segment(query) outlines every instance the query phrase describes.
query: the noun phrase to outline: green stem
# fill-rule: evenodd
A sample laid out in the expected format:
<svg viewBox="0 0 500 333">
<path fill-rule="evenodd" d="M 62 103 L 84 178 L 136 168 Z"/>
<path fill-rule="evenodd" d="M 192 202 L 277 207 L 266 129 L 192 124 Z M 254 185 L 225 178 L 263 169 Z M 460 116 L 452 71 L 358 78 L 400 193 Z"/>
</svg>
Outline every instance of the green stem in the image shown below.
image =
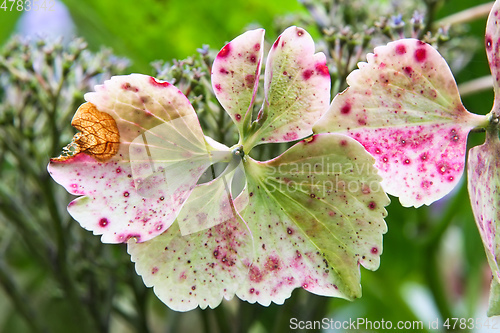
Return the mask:
<svg viewBox="0 0 500 333">
<path fill-rule="evenodd" d="M 480 18 L 487 17 L 494 3 L 495 2 L 490 2 L 484 4 L 478 5 L 448 16 L 435 22 L 434 27 L 445 26 L 465 23 L 473 21 Z"/>
<path fill-rule="evenodd" d="M 434 23 L 435 16 L 439 0 L 426 0 L 425 3 L 427 7 L 426 16 L 426 24 L 424 28 L 420 33 L 419 39 L 421 39 L 427 32 L 432 30 Z"/>
<path fill-rule="evenodd" d="M 150 333 L 149 327 L 147 321 L 147 301 L 149 290 L 145 288 L 143 284 L 141 279 L 136 275 L 134 270 L 129 270 L 130 278 L 132 287 L 134 294 L 137 314 L 137 318 L 136 325 L 138 332 L 145 333 Z"/>
<path fill-rule="evenodd" d="M 227 318 L 223 304 L 221 304 L 216 308 L 212 310 L 215 316 L 218 328 L 220 333 L 230 333 L 231 331 L 229 326 L 229 322 Z"/>
<path fill-rule="evenodd" d="M 487 91 L 491 91 L 493 87 L 493 79 L 491 75 L 487 75 L 480 78 L 468 81 L 461 84 L 458 87 L 460 95 L 462 98 L 466 96 L 473 95 L 480 92 Z"/>
</svg>

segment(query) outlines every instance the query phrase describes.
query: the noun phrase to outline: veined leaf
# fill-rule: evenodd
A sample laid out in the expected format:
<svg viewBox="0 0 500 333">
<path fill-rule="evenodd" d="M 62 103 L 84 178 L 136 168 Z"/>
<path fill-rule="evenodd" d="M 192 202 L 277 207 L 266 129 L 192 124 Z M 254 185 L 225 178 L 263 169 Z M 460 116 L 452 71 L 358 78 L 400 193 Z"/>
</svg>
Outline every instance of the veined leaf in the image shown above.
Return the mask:
<svg viewBox="0 0 500 333">
<path fill-rule="evenodd" d="M 184 311 L 196 307 L 217 306 L 223 298 L 231 299 L 235 293 L 243 300 L 268 306 L 271 302 L 282 304 L 295 288 L 302 288 L 317 294 L 351 299 L 361 296 L 359 264 L 373 270 L 378 268 L 382 245 L 382 236 L 386 231 L 384 207 L 390 202 L 379 184 L 381 178 L 373 166 L 374 160 L 360 144 L 346 136 L 334 134 L 322 134 L 297 144 L 280 156 L 268 162 L 258 162 L 247 157 L 244 163 L 247 179 L 247 188 L 233 203 L 242 216 L 235 214 L 233 218 L 210 229 L 181 237 L 176 224 L 163 234 L 150 241 L 140 244 L 129 240 L 129 252 L 147 286 L 153 286 L 158 297 L 171 308 Z M 210 211 L 210 207 L 203 206 L 199 212 Z"/>
<path fill-rule="evenodd" d="M 265 100 L 255 124 L 254 132 L 251 138 L 243 138 L 243 142 L 249 141 L 248 151 L 255 145 L 268 142 L 285 142 L 297 140 L 312 134 L 312 126 L 326 110 L 329 102 L 331 81 L 324 53 L 314 53 L 315 47 L 312 38 L 304 29 L 293 26 L 286 29 L 276 40 L 271 48 L 266 63 L 264 87 L 265 91 Z"/>
<path fill-rule="evenodd" d="M 497 133 L 488 133 L 486 143 L 480 146 L 472 148 L 469 153 L 468 164 L 468 186 L 471 203 L 474 215 L 479 232 L 481 236 L 493 277 L 492 285 L 490 293 L 490 308 L 488 312 L 488 316 L 500 315 L 499 293 L 500 275 L 499 261 L 500 257 L 500 227 L 497 222 L 500 221 L 500 141 Z"/>
<path fill-rule="evenodd" d="M 404 39 L 376 48 L 374 53 L 367 56 L 368 63 L 359 63 L 359 69 L 351 73 L 347 79 L 349 88 L 335 97 L 328 111 L 314 126 L 315 133 L 334 132 L 345 133 L 360 142 L 376 159 L 376 166 L 380 171 L 383 178 L 383 187 L 388 193 L 399 197 L 403 206 L 416 206 L 427 205 L 441 198 L 453 189 L 461 177 L 464 169 L 467 135 L 472 128 L 488 123 L 486 117 L 469 113 L 462 105 L 454 79 L 446 62 L 434 48 L 420 41 L 412 39 Z"/>
<path fill-rule="evenodd" d="M 384 207 L 390 202 L 379 184 L 380 178 L 373 166 L 374 160 L 360 144 L 346 136 L 333 134 L 321 134 L 300 142 L 275 159 L 265 162 L 259 162 L 249 159 L 245 164 L 247 178 L 249 202 L 242 214 L 252 232 L 255 242 L 256 259 L 249 271 L 248 277 L 239 289 L 238 296 L 248 301 L 268 305 L 272 302 L 282 304 L 294 288 L 300 287 L 317 294 L 352 299 L 361 296 L 359 264 L 371 270 L 377 269 L 382 248 L 382 235 L 387 231 L 383 218 L 386 214 Z"/>
<path fill-rule="evenodd" d="M 143 75 L 134 74 L 127 76 L 116 76 L 96 88 L 96 92 L 84 96 L 98 112 L 91 113 L 91 122 L 84 120 L 79 127 L 90 128 L 87 132 L 75 135 L 74 144 L 79 144 L 82 136 L 87 138 L 86 146 L 100 138 L 109 124 L 107 117 L 111 116 L 119 135 L 119 147 L 110 151 L 115 155 L 108 154 L 96 160 L 94 150 L 52 160 L 48 168 L 52 177 L 72 194 L 83 196 L 70 203 L 67 210 L 83 227 L 97 234 L 102 234 L 102 241 L 106 243 L 126 242 L 131 237 L 143 242 L 163 233 L 174 221 L 204 171 L 213 163 L 223 160 L 229 161 L 232 155 L 229 148 L 219 145 L 213 146 L 204 136 L 193 108 L 187 99 L 178 89 L 166 82 L 158 82 L 154 78 Z M 96 118 L 95 114 L 106 119 L 106 124 Z"/>
</svg>

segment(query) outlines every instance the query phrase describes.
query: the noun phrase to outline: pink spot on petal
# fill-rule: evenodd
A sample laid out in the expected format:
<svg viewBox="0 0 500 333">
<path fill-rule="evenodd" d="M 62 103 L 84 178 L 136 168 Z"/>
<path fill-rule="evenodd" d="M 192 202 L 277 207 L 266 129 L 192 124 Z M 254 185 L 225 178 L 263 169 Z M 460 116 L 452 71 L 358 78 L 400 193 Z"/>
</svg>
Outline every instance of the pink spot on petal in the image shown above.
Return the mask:
<svg viewBox="0 0 500 333">
<path fill-rule="evenodd" d="M 251 63 L 256 63 L 257 59 L 256 55 L 253 54 L 249 56 L 248 59 Z"/>
<path fill-rule="evenodd" d="M 304 80 L 307 80 L 311 78 L 311 77 L 314 73 L 314 71 L 310 69 L 307 69 L 309 70 L 305 70 L 302 74 L 302 78 L 303 76 Z"/>
<path fill-rule="evenodd" d="M 341 111 L 342 114 L 349 114 L 351 110 L 351 104 L 349 103 L 347 103 L 343 105 L 340 111 Z"/>
<path fill-rule="evenodd" d="M 273 48 L 277 48 L 278 47 L 281 36 L 279 36 L 273 44 Z"/>
<path fill-rule="evenodd" d="M 396 47 L 396 52 L 398 55 L 402 55 L 406 53 L 406 46 L 403 44 L 398 44 Z"/>
<path fill-rule="evenodd" d="M 328 76 L 330 75 L 329 70 L 326 64 L 317 63 L 315 68 L 318 73 L 319 74 L 324 76 Z"/>
<path fill-rule="evenodd" d="M 404 71 L 406 72 L 406 75 L 407 73 L 410 77 L 411 75 L 413 72 L 413 71 L 412 67 L 408 66 L 404 67 Z"/>
<path fill-rule="evenodd" d="M 253 87 L 255 83 L 255 75 L 253 74 L 248 74 L 247 76 L 246 74 L 245 81 L 247 86 L 249 87 Z"/>
<path fill-rule="evenodd" d="M 424 48 L 420 48 L 415 51 L 414 56 L 417 62 L 422 62 L 426 60 L 426 50 Z"/>
<path fill-rule="evenodd" d="M 102 227 L 106 227 L 108 224 L 109 223 L 107 218 L 101 218 L 99 221 L 99 226 Z"/>
<path fill-rule="evenodd" d="M 170 86 L 170 83 L 165 81 L 166 82 L 161 82 L 157 81 L 157 79 L 153 77 L 150 77 L 149 82 L 154 86 L 162 88 L 166 88 L 166 87 Z"/>
<path fill-rule="evenodd" d="M 283 137 L 283 139 L 288 141 L 290 140 L 294 140 L 298 139 L 298 134 L 295 132 L 287 132 Z"/>
<path fill-rule="evenodd" d="M 377 247 L 373 247 L 371 250 L 372 255 L 373 254 L 377 254 L 379 251 Z"/>
<path fill-rule="evenodd" d="M 487 35 L 485 39 L 485 42 L 486 48 L 488 52 L 492 50 L 492 40 L 491 36 Z"/>
<path fill-rule="evenodd" d="M 268 271 L 272 271 L 279 270 L 281 267 L 279 259 L 276 257 L 270 257 L 272 256 L 268 257 L 264 266 Z"/>
<path fill-rule="evenodd" d="M 260 43 L 256 43 L 254 46 L 254 50 L 256 51 L 259 51 L 261 47 Z"/>
<path fill-rule="evenodd" d="M 231 48 L 230 43 L 229 43 L 225 45 L 218 54 L 217 57 L 222 58 L 224 58 L 228 56 L 231 50 Z"/>
<path fill-rule="evenodd" d="M 157 268 L 159 267 L 153 267 L 151 273 L 153 275 L 157 273 L 159 269 Z"/>
<path fill-rule="evenodd" d="M 252 281 L 257 283 L 262 281 L 263 277 L 263 275 L 259 269 L 255 266 L 252 266 L 249 271 L 249 279 Z"/>
<path fill-rule="evenodd" d="M 220 91 L 218 92 L 222 91 L 221 85 L 219 84 L 215 84 L 215 89 L 216 87 L 217 91 Z"/>
<path fill-rule="evenodd" d="M 240 121 L 241 119 L 241 115 L 239 114 L 235 114 L 235 117 L 237 121 Z"/>
</svg>

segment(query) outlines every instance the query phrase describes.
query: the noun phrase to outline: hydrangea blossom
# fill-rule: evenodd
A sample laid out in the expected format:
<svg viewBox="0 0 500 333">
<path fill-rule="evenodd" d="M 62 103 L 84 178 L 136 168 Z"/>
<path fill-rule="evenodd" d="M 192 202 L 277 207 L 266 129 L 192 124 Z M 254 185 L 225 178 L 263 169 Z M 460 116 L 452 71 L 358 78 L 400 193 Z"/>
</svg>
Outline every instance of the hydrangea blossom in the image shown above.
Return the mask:
<svg viewBox="0 0 500 333">
<path fill-rule="evenodd" d="M 317 294 L 352 299 L 361 296 L 359 265 L 374 270 L 378 267 L 386 225 L 383 220 L 389 200 L 381 187 L 374 160 L 358 142 L 345 135 L 328 133 L 312 135 L 312 125 L 326 112 L 330 97 L 330 78 L 324 54 L 314 52 L 314 42 L 303 28 L 291 27 L 284 31 L 272 45 L 267 58 L 264 76 L 264 103 L 254 120 L 252 112 L 264 55 L 264 29 L 245 32 L 222 48 L 212 66 L 212 85 L 217 98 L 238 128 L 241 140 L 231 148 L 204 136 L 195 112 L 188 100 L 175 86 L 148 76 L 136 74 L 114 77 L 84 96 L 87 102 L 79 108 L 71 124 L 80 130 L 66 150 L 66 154 L 51 161 L 48 168 L 53 178 L 71 193 L 80 196 L 69 204 L 68 212 L 85 228 L 102 237 L 104 243 L 126 243 L 137 271 L 163 302 L 173 309 L 181 311 L 217 306 L 223 298 L 230 299 L 236 294 L 241 299 L 266 305 L 284 302 L 295 288 L 302 288 Z M 299 141 L 280 156 L 268 161 L 257 161 L 248 155 L 257 144 Z M 213 181 L 199 184 L 200 176 L 218 161 L 227 163 L 226 169 Z M 245 173 L 246 183 L 241 194 L 231 190 L 238 169 Z"/>
</svg>

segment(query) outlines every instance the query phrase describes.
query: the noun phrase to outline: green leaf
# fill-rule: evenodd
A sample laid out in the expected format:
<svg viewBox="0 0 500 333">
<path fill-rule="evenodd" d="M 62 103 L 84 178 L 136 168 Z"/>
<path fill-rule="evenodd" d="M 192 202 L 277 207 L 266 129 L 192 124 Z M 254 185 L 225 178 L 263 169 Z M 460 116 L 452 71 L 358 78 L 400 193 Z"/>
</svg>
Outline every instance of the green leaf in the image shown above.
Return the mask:
<svg viewBox="0 0 500 333">
<path fill-rule="evenodd" d="M 487 124 L 486 117 L 469 113 L 462 105 L 454 78 L 445 60 L 433 47 L 420 41 L 412 39 L 403 39 L 375 49 L 374 53 L 367 56 L 367 63 L 360 63 L 359 68 L 348 76 L 347 81 L 350 87 L 335 97 L 328 111 L 314 126 L 314 133 L 337 132 L 344 133 L 360 142 L 376 159 L 376 165 L 383 179 L 382 185 L 388 193 L 399 197 L 402 205 L 419 207 L 424 204 L 428 205 L 441 198 L 452 190 L 460 180 L 464 170 L 467 135 L 472 128 Z"/>
<path fill-rule="evenodd" d="M 500 141 L 497 133 L 488 133 L 487 140 L 483 145 L 472 148 L 469 153 L 468 164 L 468 187 L 472 208 L 476 222 L 485 250 L 489 265 L 491 269 L 493 277 L 490 293 L 490 309 L 487 311 L 489 316 L 496 315 L 500 315 L 500 296 L 499 292 L 500 274 L 499 262 L 500 254 L 500 227 L 498 224 L 500 217 Z"/>
</svg>

